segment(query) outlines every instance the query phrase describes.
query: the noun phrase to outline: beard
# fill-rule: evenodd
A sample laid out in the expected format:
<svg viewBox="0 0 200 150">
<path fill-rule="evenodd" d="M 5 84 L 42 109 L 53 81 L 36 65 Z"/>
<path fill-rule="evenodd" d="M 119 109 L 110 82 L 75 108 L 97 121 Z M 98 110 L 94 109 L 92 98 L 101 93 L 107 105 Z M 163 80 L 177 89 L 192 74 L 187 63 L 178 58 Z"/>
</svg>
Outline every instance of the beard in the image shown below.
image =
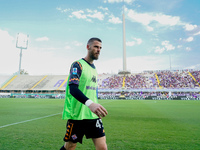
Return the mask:
<svg viewBox="0 0 200 150">
<path fill-rule="evenodd" d="M 91 53 L 90 58 L 92 58 L 92 60 L 98 60 L 100 53 Z"/>
</svg>

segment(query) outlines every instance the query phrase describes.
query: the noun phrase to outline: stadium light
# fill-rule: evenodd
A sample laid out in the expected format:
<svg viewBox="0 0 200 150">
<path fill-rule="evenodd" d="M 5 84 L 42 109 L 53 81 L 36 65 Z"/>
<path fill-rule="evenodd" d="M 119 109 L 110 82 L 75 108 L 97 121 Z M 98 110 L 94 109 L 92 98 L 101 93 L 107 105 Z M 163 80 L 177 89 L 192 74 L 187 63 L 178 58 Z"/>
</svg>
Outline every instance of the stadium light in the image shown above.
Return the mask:
<svg viewBox="0 0 200 150">
<path fill-rule="evenodd" d="M 123 7 L 123 71 L 124 71 L 128 70 L 126 68 L 126 39 L 125 26 L 125 4 Z M 123 2 L 124 4 L 124 1 Z"/>
<path fill-rule="evenodd" d="M 129 74 L 131 73 L 127 70 L 126 57 L 126 38 L 125 23 L 125 7 L 124 0 L 123 1 L 123 12 L 122 16 L 123 24 L 123 71 L 119 71 L 118 75 L 119 74 Z"/>
<path fill-rule="evenodd" d="M 170 67 L 170 72 L 171 70 L 171 55 L 169 53 L 169 57 Z"/>
<path fill-rule="evenodd" d="M 21 66 L 22 52 L 23 49 L 27 49 L 28 45 L 28 37 L 30 36 L 20 33 L 18 33 L 16 43 L 16 48 L 19 48 L 20 50 L 20 54 L 19 69 L 18 74 L 20 75 L 21 70 Z"/>
</svg>

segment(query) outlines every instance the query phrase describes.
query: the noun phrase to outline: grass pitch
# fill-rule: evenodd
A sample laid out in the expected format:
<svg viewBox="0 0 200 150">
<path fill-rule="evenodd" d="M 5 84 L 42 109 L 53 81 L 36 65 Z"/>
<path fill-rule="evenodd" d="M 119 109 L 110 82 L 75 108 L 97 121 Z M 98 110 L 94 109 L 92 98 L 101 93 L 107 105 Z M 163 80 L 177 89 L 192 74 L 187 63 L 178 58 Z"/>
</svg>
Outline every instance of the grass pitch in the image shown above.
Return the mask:
<svg viewBox="0 0 200 150">
<path fill-rule="evenodd" d="M 106 133 L 107 143 L 109 150 L 191 150 L 189 149 L 196 150 L 200 149 L 200 101 L 188 101 L 162 100 L 158 101 L 152 100 L 98 100 L 108 111 L 108 116 L 102 119 Z M 61 140 L 64 138 L 66 121 L 61 120 L 61 113 L 63 109 L 64 99 L 10 99 L 0 98 L 0 150 L 7 150 L 13 149 L 20 150 L 58 150 L 65 143 Z M 77 149 L 84 150 L 93 150 L 95 149 L 91 140 L 84 139 L 82 145 L 78 144 Z"/>
</svg>

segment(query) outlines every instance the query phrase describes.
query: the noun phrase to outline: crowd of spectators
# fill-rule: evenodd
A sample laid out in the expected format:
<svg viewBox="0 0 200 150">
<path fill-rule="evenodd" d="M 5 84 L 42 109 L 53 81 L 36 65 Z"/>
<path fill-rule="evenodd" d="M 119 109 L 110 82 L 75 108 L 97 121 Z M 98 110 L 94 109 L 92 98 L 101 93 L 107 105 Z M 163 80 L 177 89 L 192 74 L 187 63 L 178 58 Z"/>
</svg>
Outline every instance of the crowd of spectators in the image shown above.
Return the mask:
<svg viewBox="0 0 200 150">
<path fill-rule="evenodd" d="M 126 88 L 137 89 L 144 89 L 149 88 L 149 87 L 146 81 L 146 77 L 140 74 L 136 74 L 138 75 L 133 76 L 135 75 L 127 76 L 125 79 L 125 86 Z"/>
<path fill-rule="evenodd" d="M 164 88 L 195 88 L 195 85 L 193 81 L 194 81 L 192 77 L 190 76 L 188 72 L 185 71 L 181 72 L 173 72 L 167 71 L 164 71 L 157 73 L 160 83 L 160 86 Z"/>
<path fill-rule="evenodd" d="M 135 75 L 129 75 L 125 76 L 121 75 L 115 75 L 108 77 L 107 78 L 102 80 L 103 81 L 99 84 L 99 88 L 108 89 L 118 89 L 123 87 L 127 89 L 140 89 L 149 88 L 151 87 L 146 80 L 146 77 L 141 74 L 137 74 Z"/>
<path fill-rule="evenodd" d="M 148 74 L 146 73 L 142 73 L 127 75 L 116 75 L 110 76 L 102 80 L 103 81 L 99 83 L 99 88 L 102 89 L 117 89 L 121 88 L 130 89 L 147 89 L 164 88 L 171 89 L 190 88 L 199 88 L 200 86 L 200 71 L 191 71 L 191 73 L 187 71 L 159 71 L 155 73 L 152 72 Z"/>
<path fill-rule="evenodd" d="M 123 84 L 123 76 L 114 75 L 110 77 L 108 77 L 101 82 L 103 83 L 99 85 L 99 88 L 114 89 L 122 88 Z"/>
</svg>

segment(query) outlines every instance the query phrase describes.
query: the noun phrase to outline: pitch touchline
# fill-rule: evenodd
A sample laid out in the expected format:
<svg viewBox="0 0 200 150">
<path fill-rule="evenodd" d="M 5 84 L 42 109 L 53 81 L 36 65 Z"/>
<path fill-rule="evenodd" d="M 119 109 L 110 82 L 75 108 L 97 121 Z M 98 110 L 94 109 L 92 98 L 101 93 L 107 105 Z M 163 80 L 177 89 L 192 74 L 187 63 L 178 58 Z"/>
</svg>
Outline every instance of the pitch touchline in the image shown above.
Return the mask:
<svg viewBox="0 0 200 150">
<path fill-rule="evenodd" d="M 28 122 L 41 119 L 51 117 L 62 113 L 56 113 L 58 114 L 54 114 L 46 116 L 41 117 L 28 120 L 23 121 L 10 124 L 4 125 L 5 126 L 0 126 L 0 128 L 2 128 L 14 125 Z"/>
</svg>

